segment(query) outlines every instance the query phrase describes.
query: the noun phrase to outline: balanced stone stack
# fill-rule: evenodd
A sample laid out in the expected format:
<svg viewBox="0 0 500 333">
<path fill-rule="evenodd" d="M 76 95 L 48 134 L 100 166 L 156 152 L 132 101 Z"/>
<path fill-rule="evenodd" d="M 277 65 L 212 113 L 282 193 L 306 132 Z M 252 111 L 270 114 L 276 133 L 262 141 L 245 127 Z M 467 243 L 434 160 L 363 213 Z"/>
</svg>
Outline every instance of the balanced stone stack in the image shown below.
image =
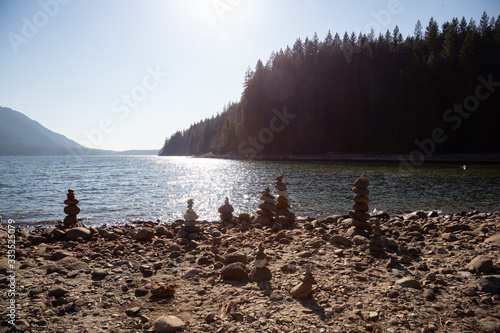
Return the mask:
<svg viewBox="0 0 500 333">
<path fill-rule="evenodd" d="M 380 225 L 380 221 L 379 219 L 374 217 L 369 221 L 373 221 L 372 230 L 372 235 L 370 236 L 369 249 L 370 254 L 375 256 L 383 253 L 384 251 L 382 237 L 382 231 Z"/>
<path fill-rule="evenodd" d="M 69 189 L 67 195 L 67 200 L 63 201 L 65 202 L 63 203 L 67 205 L 64 209 L 64 211 L 67 215 L 64 220 L 63 222 L 65 227 L 74 227 L 78 225 L 78 220 L 77 215 L 80 211 L 80 209 L 77 205 L 79 202 L 79 200 L 75 198 L 75 194 L 73 190 Z"/>
<path fill-rule="evenodd" d="M 283 176 L 276 177 L 275 187 L 277 191 L 278 197 L 276 207 L 276 214 L 279 218 L 281 224 L 285 227 L 289 224 L 294 222 L 296 216 L 289 210 L 290 206 L 288 202 L 288 195 L 286 191 L 287 189 L 286 184 L 282 180 Z"/>
<path fill-rule="evenodd" d="M 232 222 L 233 218 L 232 212 L 234 211 L 233 207 L 232 206 L 229 202 L 229 200 L 226 196 L 225 201 L 225 203 L 221 206 L 219 207 L 218 212 L 220 213 L 220 217 L 221 221 L 223 221 Z"/>
<path fill-rule="evenodd" d="M 255 257 L 253 268 L 249 274 L 249 280 L 252 282 L 258 282 L 267 281 L 272 279 L 272 274 L 268 267 L 266 267 L 267 257 L 264 251 L 264 247 L 262 243 L 260 243 L 256 252 Z"/>
<path fill-rule="evenodd" d="M 193 209 L 194 200 L 190 198 L 187 202 L 187 210 L 184 215 L 185 224 L 181 229 L 189 233 L 196 233 L 200 231 L 200 229 L 196 220 L 199 217 Z"/>
<path fill-rule="evenodd" d="M 270 192 L 269 188 L 267 188 L 261 192 L 261 200 L 264 200 L 260 204 L 257 213 L 259 216 L 255 219 L 255 223 L 258 223 L 262 225 L 269 225 L 274 220 L 276 208 L 275 202 L 275 198 Z"/>
<path fill-rule="evenodd" d="M 353 191 L 356 195 L 354 198 L 353 210 L 348 213 L 352 220 L 351 226 L 369 231 L 371 230 L 371 224 L 367 221 L 370 219 L 370 215 L 368 212 L 368 202 L 370 201 L 368 197 L 369 191 L 367 188 L 369 184 L 369 181 L 366 177 L 362 176 L 355 181 Z"/>
<path fill-rule="evenodd" d="M 304 277 L 301 280 L 302 282 L 293 287 L 290 292 L 293 297 L 296 298 L 305 298 L 309 296 L 311 294 L 313 285 L 316 282 L 312 274 L 311 267 L 308 265 L 306 265 L 305 268 L 306 269 Z"/>
</svg>

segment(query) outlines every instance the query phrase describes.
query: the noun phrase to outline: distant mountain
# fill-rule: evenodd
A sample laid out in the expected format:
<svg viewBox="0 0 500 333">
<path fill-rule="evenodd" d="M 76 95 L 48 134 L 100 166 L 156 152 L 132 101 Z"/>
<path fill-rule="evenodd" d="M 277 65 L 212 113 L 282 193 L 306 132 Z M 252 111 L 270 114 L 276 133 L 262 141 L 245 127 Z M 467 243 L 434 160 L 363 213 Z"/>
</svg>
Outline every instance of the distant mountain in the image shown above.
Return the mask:
<svg viewBox="0 0 500 333">
<path fill-rule="evenodd" d="M 21 156 L 26 155 L 30 156 L 45 155 L 157 155 L 159 151 L 147 150 L 132 150 L 119 152 L 108 150 L 93 149 L 87 148 L 64 136 L 52 131 L 21 113 L 5 107 L 0 107 L 0 155 Z"/>
</svg>

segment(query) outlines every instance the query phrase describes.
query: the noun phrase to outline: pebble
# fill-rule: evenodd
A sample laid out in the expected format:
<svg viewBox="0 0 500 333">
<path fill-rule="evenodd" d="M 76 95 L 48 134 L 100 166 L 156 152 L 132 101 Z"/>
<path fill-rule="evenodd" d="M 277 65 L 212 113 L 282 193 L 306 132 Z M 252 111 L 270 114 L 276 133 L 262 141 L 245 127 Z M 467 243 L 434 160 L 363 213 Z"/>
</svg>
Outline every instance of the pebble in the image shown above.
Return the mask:
<svg viewBox="0 0 500 333">
<path fill-rule="evenodd" d="M 417 280 L 411 277 L 405 277 L 396 281 L 396 285 L 398 285 L 402 287 L 415 288 L 421 288 L 420 282 Z"/>
</svg>

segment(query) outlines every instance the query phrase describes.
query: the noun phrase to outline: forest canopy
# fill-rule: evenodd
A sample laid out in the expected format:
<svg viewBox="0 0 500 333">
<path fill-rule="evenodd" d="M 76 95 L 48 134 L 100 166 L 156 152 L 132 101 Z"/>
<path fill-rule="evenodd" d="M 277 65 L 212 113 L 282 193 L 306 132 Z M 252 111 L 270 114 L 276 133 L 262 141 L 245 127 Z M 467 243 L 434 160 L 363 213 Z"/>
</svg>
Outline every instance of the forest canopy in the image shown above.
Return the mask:
<svg viewBox="0 0 500 333">
<path fill-rule="evenodd" d="M 296 40 L 294 44 L 271 54 L 265 65 L 260 59 L 253 70 L 249 68 L 244 77 L 244 88 L 240 101 L 227 104 L 219 114 L 192 125 L 189 129 L 177 132 L 166 140 L 159 155 L 197 155 L 209 153 L 222 154 L 251 158 L 258 154 L 270 155 L 344 153 L 409 153 L 427 140 L 434 140 L 436 153 L 487 153 L 500 151 L 497 129 L 500 119 L 500 18 L 490 18 L 484 12 L 479 22 L 455 18 L 440 25 L 432 17 L 424 29 L 420 21 L 416 23 L 413 35 L 403 38 L 398 27 L 376 37 L 373 29 L 368 35 L 345 32 L 342 36 L 328 32 L 324 40 L 320 41 L 317 35 Z"/>
</svg>

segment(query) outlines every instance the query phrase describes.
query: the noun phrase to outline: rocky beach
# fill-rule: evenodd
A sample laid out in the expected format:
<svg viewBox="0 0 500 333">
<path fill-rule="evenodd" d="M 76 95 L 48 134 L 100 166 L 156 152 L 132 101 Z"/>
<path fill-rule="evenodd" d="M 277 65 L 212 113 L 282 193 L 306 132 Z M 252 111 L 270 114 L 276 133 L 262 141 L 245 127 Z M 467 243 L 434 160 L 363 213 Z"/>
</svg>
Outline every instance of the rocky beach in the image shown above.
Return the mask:
<svg viewBox="0 0 500 333">
<path fill-rule="evenodd" d="M 278 201 L 288 216 L 272 214 L 274 198 L 268 189 L 262 192 L 260 211 L 235 214 L 228 200 L 220 207 L 221 221 L 196 221 L 196 203 L 190 202 L 184 218 L 168 225 L 149 221 L 119 226 L 87 227 L 75 219 L 79 209 L 73 207 L 65 210 L 69 217 L 59 226 L 29 230 L 17 228 L 14 234 L 16 243 L 15 297 L 8 297 L 12 273 L 7 260 L 9 232 L 0 230 L 2 291 L 1 332 L 312 332 L 500 332 L 500 212 L 463 212 L 447 215 L 418 211 L 402 217 L 385 213 L 374 216 L 368 214 L 368 181 L 360 177 L 353 188 L 355 196 L 352 211 L 319 219 L 295 217 L 288 209 L 288 195 L 281 179 L 277 179 Z M 11 299 L 15 299 L 15 318 L 9 315 L 7 307 Z M 67 205 L 76 205 L 75 194 L 69 191 Z"/>
</svg>

